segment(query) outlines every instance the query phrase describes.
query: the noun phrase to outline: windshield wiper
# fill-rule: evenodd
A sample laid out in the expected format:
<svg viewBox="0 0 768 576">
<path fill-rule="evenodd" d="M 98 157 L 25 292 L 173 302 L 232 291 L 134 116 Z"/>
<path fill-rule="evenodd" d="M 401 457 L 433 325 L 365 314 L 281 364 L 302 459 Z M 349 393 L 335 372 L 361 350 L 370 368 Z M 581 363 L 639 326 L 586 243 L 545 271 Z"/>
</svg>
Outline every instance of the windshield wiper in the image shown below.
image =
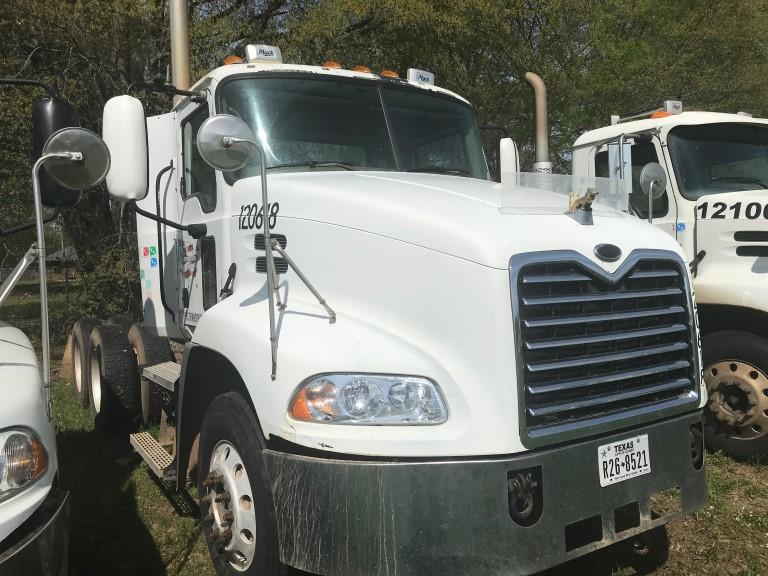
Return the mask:
<svg viewBox="0 0 768 576">
<path fill-rule="evenodd" d="M 438 166 L 425 166 L 408 169 L 406 172 L 422 172 L 444 174 L 451 174 L 464 176 L 468 176 L 470 175 L 468 171 L 456 168 L 450 168 Z"/>
<path fill-rule="evenodd" d="M 306 166 L 312 168 L 335 167 L 340 167 L 346 170 L 354 171 L 359 169 L 359 167 L 351 164 L 339 161 L 303 161 L 305 162 L 287 163 L 268 166 L 268 169 L 273 169 L 295 167 L 301 167 Z"/>
<path fill-rule="evenodd" d="M 759 179 L 755 178 L 736 176 L 725 176 L 723 177 L 714 177 L 710 178 L 710 182 L 725 181 L 730 181 L 740 183 L 755 184 L 759 185 L 762 189 L 768 189 L 768 186 Z"/>
</svg>

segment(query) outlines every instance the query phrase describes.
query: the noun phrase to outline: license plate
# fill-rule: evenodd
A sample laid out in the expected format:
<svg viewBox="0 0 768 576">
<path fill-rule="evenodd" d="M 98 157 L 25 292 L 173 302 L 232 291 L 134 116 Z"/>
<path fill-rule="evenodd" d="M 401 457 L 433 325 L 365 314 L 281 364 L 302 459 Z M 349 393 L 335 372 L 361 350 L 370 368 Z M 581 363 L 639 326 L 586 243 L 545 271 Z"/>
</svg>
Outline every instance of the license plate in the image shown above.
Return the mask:
<svg viewBox="0 0 768 576">
<path fill-rule="evenodd" d="M 646 434 L 599 446 L 598 451 L 598 461 L 600 482 L 601 488 L 610 485 L 651 472 L 648 436 Z"/>
</svg>

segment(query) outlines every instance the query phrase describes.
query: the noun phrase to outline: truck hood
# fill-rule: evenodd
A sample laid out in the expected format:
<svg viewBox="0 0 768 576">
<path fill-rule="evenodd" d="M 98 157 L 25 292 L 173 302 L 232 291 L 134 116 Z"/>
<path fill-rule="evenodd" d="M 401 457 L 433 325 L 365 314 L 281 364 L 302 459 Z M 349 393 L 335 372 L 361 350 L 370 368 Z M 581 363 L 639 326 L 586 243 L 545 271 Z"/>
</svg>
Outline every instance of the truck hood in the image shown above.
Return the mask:
<svg viewBox="0 0 768 576">
<path fill-rule="evenodd" d="M 26 366 L 38 370 L 37 358 L 34 350 L 29 340 L 21 330 L 4 322 L 0 321 L 0 369 L 12 366 Z"/>
<path fill-rule="evenodd" d="M 573 249 L 592 258 L 595 244 L 615 243 L 626 256 L 635 248 L 656 248 L 679 251 L 677 243 L 664 233 L 628 215 L 595 205 L 593 225 L 582 225 L 565 213 L 568 205 L 568 195 L 539 189 L 516 189 L 489 181 L 446 175 L 381 172 L 343 172 L 328 171 L 274 174 L 269 177 L 270 201 L 280 203 L 279 217 L 309 220 L 355 229 L 409 243 L 495 268 L 506 269 L 513 254 L 535 251 Z M 235 183 L 235 195 L 242 198 L 246 189 L 251 198 L 259 187 L 259 178 L 246 178 Z M 621 264 L 621 260 L 610 265 L 600 264 L 611 272 Z"/>
</svg>

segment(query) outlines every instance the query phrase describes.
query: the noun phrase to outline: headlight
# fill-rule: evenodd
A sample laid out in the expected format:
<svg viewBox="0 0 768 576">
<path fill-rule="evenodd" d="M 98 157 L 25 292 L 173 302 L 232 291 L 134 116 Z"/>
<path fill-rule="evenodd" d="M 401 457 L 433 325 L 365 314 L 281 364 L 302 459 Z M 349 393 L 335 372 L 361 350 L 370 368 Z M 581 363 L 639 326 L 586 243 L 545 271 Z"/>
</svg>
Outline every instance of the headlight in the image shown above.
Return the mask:
<svg viewBox="0 0 768 576">
<path fill-rule="evenodd" d="M 7 430 L 0 433 L 0 500 L 6 499 L 25 486 L 43 475 L 48 465 L 48 455 L 40 440 L 30 432 L 22 430 Z"/>
<path fill-rule="evenodd" d="M 333 374 L 314 377 L 302 385 L 294 395 L 289 406 L 289 415 L 296 420 L 340 424 L 383 425 L 406 425 L 439 424 L 447 420 L 448 414 L 447 407 L 437 384 L 421 377 L 354 374 Z"/>
</svg>

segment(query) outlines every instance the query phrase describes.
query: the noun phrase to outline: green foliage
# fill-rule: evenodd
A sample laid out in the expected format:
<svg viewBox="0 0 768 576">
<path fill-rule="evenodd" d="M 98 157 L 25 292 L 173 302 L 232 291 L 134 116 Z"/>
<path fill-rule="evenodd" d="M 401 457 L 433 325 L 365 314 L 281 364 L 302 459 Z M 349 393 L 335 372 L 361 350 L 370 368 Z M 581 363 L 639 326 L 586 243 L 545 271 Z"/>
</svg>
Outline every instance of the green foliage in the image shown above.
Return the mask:
<svg viewBox="0 0 768 576">
<path fill-rule="evenodd" d="M 729 111 L 747 109 L 758 114 L 768 112 L 765 72 L 766 46 L 758 40 L 766 31 L 766 5 L 765 1 L 699 2 L 684 0 L 625 2 L 621 0 L 546 0 L 494 2 L 489 0 L 467 0 L 457 3 L 398 0 L 318 2 L 289 22 L 284 43 L 289 57 L 314 64 L 333 57 L 349 66 L 365 64 L 376 70 L 393 67 L 403 73 L 409 66 L 435 71 L 437 83 L 461 93 L 474 104 L 480 123 L 503 126 L 523 145 L 524 159 L 532 159 L 532 93 L 524 78 L 525 71 L 535 71 L 547 82 L 553 155 L 561 169 L 567 169 L 568 150 L 581 132 L 607 123 L 611 113 L 627 113 L 655 108 L 664 99 L 681 98 L 687 107 Z"/>
</svg>

